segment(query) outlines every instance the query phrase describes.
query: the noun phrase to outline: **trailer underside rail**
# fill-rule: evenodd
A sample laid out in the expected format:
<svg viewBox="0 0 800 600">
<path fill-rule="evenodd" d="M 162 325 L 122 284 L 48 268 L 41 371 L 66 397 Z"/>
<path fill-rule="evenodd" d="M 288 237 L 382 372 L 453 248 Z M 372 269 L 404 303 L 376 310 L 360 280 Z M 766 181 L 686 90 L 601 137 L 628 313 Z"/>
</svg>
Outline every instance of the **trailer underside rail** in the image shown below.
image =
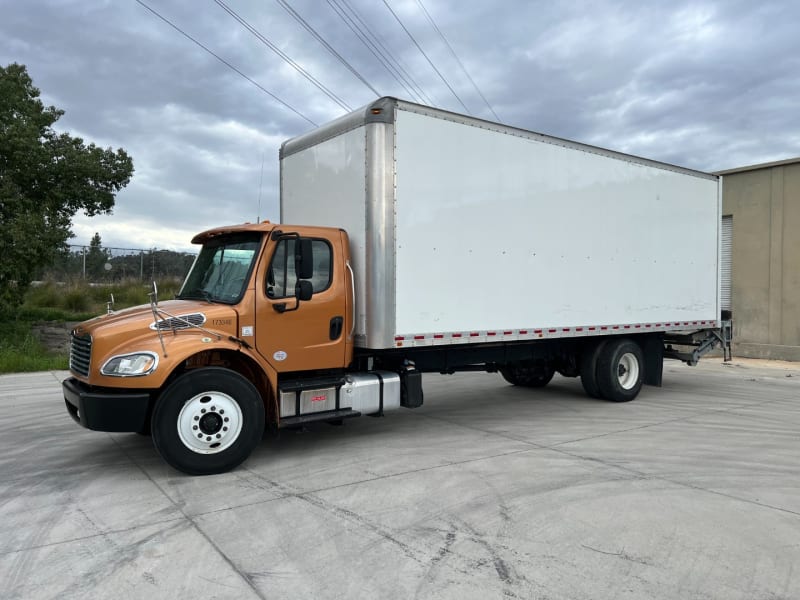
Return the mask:
<svg viewBox="0 0 800 600">
<path fill-rule="evenodd" d="M 723 320 L 720 329 L 698 331 L 686 334 L 669 334 L 664 337 L 664 357 L 681 360 L 691 366 L 695 365 L 699 362 L 700 358 L 718 346 L 722 348 L 724 362 L 731 361 L 732 321 Z"/>
</svg>

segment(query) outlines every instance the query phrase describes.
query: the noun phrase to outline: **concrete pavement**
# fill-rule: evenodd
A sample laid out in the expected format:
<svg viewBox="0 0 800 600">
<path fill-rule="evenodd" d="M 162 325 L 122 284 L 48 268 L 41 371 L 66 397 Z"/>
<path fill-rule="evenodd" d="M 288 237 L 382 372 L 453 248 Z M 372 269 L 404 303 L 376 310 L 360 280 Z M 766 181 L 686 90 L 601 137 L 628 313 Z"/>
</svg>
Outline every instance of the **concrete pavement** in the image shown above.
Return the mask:
<svg viewBox="0 0 800 600">
<path fill-rule="evenodd" d="M 68 418 L 59 389 L 64 372 L 0 376 L 0 440 L 0 578 L 3 598 L 471 598 L 608 598 L 787 599 L 800 597 L 800 429 L 800 365 L 736 361 L 730 366 L 708 361 L 695 368 L 667 362 L 663 388 L 646 388 L 633 403 L 615 404 L 585 398 L 578 380 L 557 377 L 545 390 L 516 389 L 492 373 L 425 377 L 425 407 L 347 421 L 343 427 L 317 425 L 302 433 L 269 434 L 252 457 L 233 473 L 201 478 L 186 477 L 163 464 L 147 437 L 84 431 Z"/>
</svg>

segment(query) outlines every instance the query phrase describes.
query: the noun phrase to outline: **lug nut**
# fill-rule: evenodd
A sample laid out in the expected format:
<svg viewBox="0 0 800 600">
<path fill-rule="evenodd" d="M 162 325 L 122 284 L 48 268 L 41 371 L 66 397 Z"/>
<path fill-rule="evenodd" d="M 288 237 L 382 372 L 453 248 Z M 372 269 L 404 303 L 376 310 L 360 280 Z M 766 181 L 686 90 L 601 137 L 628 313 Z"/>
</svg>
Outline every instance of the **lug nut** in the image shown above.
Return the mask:
<svg viewBox="0 0 800 600">
<path fill-rule="evenodd" d="M 198 428 L 198 427 L 196 424 L 194 427 L 193 425 L 193 430 L 197 430 Z"/>
<path fill-rule="evenodd" d="M 206 439 L 206 441 L 211 441 L 212 439 L 209 435 Z"/>
<path fill-rule="evenodd" d="M 229 420 L 228 416 L 227 418 L 226 416 L 224 419 L 225 422 L 228 422 Z"/>
<path fill-rule="evenodd" d="M 221 438 L 221 434 L 216 434 L 216 438 L 218 439 Z"/>
<path fill-rule="evenodd" d="M 223 427 L 223 431 L 228 431 L 228 427 Z"/>
<path fill-rule="evenodd" d="M 203 437 L 202 433 L 199 433 L 198 436 L 198 438 L 202 438 Z"/>
<path fill-rule="evenodd" d="M 197 421 L 199 421 L 200 416 L 199 418 L 199 416 L 194 416 L 194 420 Z"/>
<path fill-rule="evenodd" d="M 212 412 L 216 410 L 216 407 L 214 406 L 213 405 L 210 409 Z"/>
<path fill-rule="evenodd" d="M 206 413 L 206 409 L 204 407 L 202 410 L 201 408 L 201 413 Z"/>
<path fill-rule="evenodd" d="M 224 410 L 222 409 L 220 409 L 219 412 L 220 414 L 224 414 Z"/>
</svg>

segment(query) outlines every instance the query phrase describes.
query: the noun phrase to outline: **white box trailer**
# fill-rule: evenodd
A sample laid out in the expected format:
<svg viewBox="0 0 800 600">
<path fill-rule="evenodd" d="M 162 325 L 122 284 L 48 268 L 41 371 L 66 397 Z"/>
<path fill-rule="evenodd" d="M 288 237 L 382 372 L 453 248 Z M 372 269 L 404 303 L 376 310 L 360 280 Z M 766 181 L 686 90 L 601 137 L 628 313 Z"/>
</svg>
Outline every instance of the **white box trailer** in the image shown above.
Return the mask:
<svg viewBox="0 0 800 600">
<path fill-rule="evenodd" d="M 649 333 L 662 333 L 667 341 L 701 344 L 694 339 L 669 338 L 671 334 L 720 329 L 720 240 L 721 182 L 717 176 L 385 97 L 312 132 L 285 142 L 281 148 L 281 222 L 339 227 L 349 232 L 356 287 L 356 346 L 366 349 L 425 347 Z M 681 353 L 667 345 L 667 354 L 697 362 L 698 353 Z"/>
</svg>

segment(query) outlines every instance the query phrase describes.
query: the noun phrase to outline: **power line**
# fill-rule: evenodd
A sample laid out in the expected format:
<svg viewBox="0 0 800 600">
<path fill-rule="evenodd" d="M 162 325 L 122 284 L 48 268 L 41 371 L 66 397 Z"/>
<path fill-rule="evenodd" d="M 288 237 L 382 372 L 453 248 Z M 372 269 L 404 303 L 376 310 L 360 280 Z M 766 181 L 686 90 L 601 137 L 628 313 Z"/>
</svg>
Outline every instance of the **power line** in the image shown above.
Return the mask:
<svg viewBox="0 0 800 600">
<path fill-rule="evenodd" d="M 221 57 L 190 35 L 142 1 L 143 0 L 134 0 L 139 4 L 164 22 L 211 55 L 272 98 L 315 127 L 319 125 L 291 105 L 268 90 L 241 71 L 229 62 Z"/>
<path fill-rule="evenodd" d="M 288 64 L 291 66 L 316 87 L 342 108 L 347 111 L 352 111 L 352 109 L 348 104 L 309 73 L 301 66 L 282 51 L 274 44 L 221 0 L 214 0 L 218 5 L 250 32 L 260 41 L 269 48 Z"/>
<path fill-rule="evenodd" d="M 355 76 L 379 97 L 382 95 L 343 57 L 301 16 L 284 0 L 276 0 L 277 3 L 296 20 L 336 58 Z"/>
<path fill-rule="evenodd" d="M 415 91 L 408 78 L 403 76 L 402 67 L 398 62 L 396 67 L 392 62 L 393 59 L 388 56 L 377 46 L 380 44 L 388 54 L 388 51 L 371 32 L 367 33 L 369 29 L 354 9 L 348 6 L 348 8 L 362 24 L 366 28 L 367 32 L 354 20 L 336 0 L 327 0 L 330 7 L 352 32 L 373 55 L 387 71 L 406 91 L 411 97 L 419 102 L 421 97 L 420 92 Z M 370 34 L 375 40 L 371 39 Z"/>
<path fill-rule="evenodd" d="M 455 60 L 456 60 L 460 67 L 491 112 L 498 122 L 501 120 L 477 85 L 459 58 L 449 42 L 443 33 L 437 25 L 425 7 L 421 0 L 416 0 L 429 22 L 444 42 Z"/>
<path fill-rule="evenodd" d="M 379 54 L 379 50 L 372 41 L 368 39 L 364 33 L 355 22 L 335 0 L 326 0 L 329 6 L 351 31 L 373 55 L 394 79 L 405 88 L 412 97 L 414 94 L 404 82 L 399 79 L 397 74 L 392 70 L 392 66 L 388 63 L 386 58 Z"/>
<path fill-rule="evenodd" d="M 342 3 L 359 22 L 367 34 L 372 37 L 388 56 L 388 60 L 392 61 L 405 80 L 409 81 L 412 87 L 419 92 L 420 97 L 429 104 L 434 104 L 430 97 L 414 79 L 403 66 L 399 58 L 394 56 L 393 52 L 381 41 L 379 36 L 373 32 L 370 26 L 361 16 L 356 8 L 350 4 L 348 0 L 337 0 Z"/>
<path fill-rule="evenodd" d="M 405 26 L 398 16 L 390 6 L 387 0 L 383 0 L 384 4 L 421 53 L 433 69 L 455 97 L 467 113 L 471 114 L 469 110 L 461 99 L 434 64 L 411 33 Z"/>
</svg>

